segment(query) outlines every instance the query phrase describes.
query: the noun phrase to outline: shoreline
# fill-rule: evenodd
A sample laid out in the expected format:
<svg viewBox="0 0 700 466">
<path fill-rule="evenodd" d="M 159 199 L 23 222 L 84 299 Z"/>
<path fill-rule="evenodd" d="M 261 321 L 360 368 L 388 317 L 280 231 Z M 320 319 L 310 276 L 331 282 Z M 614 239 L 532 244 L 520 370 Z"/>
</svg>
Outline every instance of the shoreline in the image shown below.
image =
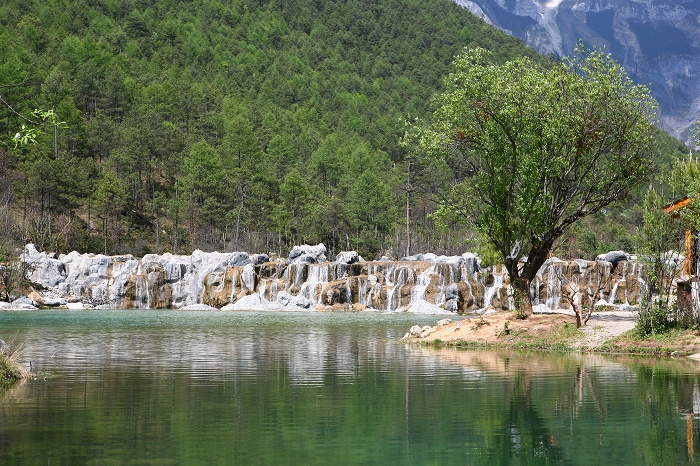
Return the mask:
<svg viewBox="0 0 700 466">
<path fill-rule="evenodd" d="M 653 335 L 640 340 L 634 333 L 636 322 L 636 311 L 598 311 L 592 315 L 587 325 L 576 329 L 574 317 L 566 314 L 534 314 L 523 320 L 517 319 L 514 313 L 505 311 L 459 321 L 442 321 L 435 327 L 412 328 L 403 340 L 411 344 L 440 347 L 510 349 L 590 353 L 631 354 L 651 356 L 682 357 L 700 361 L 700 332 L 691 330 L 671 330 L 659 335 Z"/>
</svg>

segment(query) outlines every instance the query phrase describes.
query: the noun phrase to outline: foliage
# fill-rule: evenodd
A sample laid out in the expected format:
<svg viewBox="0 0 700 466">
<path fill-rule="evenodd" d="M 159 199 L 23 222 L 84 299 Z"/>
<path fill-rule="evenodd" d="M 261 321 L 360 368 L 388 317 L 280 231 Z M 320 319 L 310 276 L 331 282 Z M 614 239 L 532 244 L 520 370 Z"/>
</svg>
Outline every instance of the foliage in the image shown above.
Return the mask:
<svg viewBox="0 0 700 466">
<path fill-rule="evenodd" d="M 13 140 L 17 149 L 18 145 L 36 144 L 38 135 L 41 134 L 40 130 L 34 127 L 24 123 L 19 131 L 14 135 Z M 44 122 L 48 122 L 53 128 L 67 128 L 66 121 L 59 121 L 58 117 L 53 109 L 43 111 L 36 109 L 30 115 L 37 121 L 28 120 L 29 123 L 34 124 L 40 124 L 36 121 Z"/>
<path fill-rule="evenodd" d="M 668 213 L 666 207 L 670 205 L 669 201 L 650 187 L 645 199 L 643 217 L 644 223 L 638 234 L 638 249 L 647 262 L 647 277 L 645 295 L 640 306 L 640 313 L 637 329 L 639 335 L 644 336 L 662 332 L 671 327 L 682 328 L 693 328 L 699 324 L 693 309 L 682 309 L 673 302 L 672 290 L 674 286 L 673 281 L 679 274 L 684 273 L 692 258 L 683 256 L 676 251 L 685 251 L 684 239 L 686 231 L 695 233 L 700 225 L 700 199 L 698 195 L 700 191 L 700 165 L 692 156 L 687 159 L 676 161 L 669 176 L 669 185 L 675 198 L 670 201 L 689 200 L 686 206 L 681 205 Z M 691 275 L 696 274 L 698 270 L 690 270 Z"/>
<path fill-rule="evenodd" d="M 658 295 L 661 301 L 668 305 L 670 296 L 671 281 L 677 274 L 678 266 L 672 255 L 682 247 L 677 238 L 682 237 L 682 224 L 671 214 L 667 213 L 664 209 L 666 202 L 654 189 L 650 188 L 644 201 L 643 225 L 639 230 L 637 238 L 639 252 L 646 260 L 646 270 L 647 278 L 645 291 L 647 303 L 651 304 L 652 295 Z"/>
<path fill-rule="evenodd" d="M 446 78 L 446 91 L 438 96 L 431 126 L 416 129 L 422 147 L 436 162 L 450 167 L 452 176 L 443 188 L 442 204 L 459 213 L 487 238 L 499 252 L 526 310 L 530 309 L 529 284 L 560 237 L 576 222 L 601 210 L 623 197 L 650 172 L 651 160 L 653 102 L 646 87 L 634 85 L 609 55 L 579 46 L 574 57 L 545 68 L 525 57 L 498 65 L 484 49 L 467 50 L 454 60 L 455 71 Z"/>
<path fill-rule="evenodd" d="M 27 2 L 11 0 L 0 5 L 0 43 L 4 52 L 0 70 L 0 134 L 0 170 L 3 176 L 2 194 L 9 194 L 8 225 L 0 229 L 0 238 L 19 246 L 30 238 L 58 252 L 101 249 L 114 253 L 158 249 L 161 235 L 169 240 L 173 253 L 195 248 L 284 250 L 299 242 L 324 242 L 332 250 L 357 246 L 366 258 L 404 249 L 410 235 L 411 250 L 461 254 L 477 235 L 455 222 L 443 230 L 435 223 L 432 198 L 445 172 L 417 161 L 408 171 L 409 150 L 397 142 L 403 130 L 402 118 L 428 117 L 430 96 L 441 90 L 452 59 L 466 46 L 490 49 L 497 64 L 525 56 L 540 64 L 546 61 L 522 43 L 489 26 L 452 1 L 399 0 L 324 2 L 259 0 L 252 2 L 178 2 L 155 0 L 116 3 L 105 0 Z M 217 159 L 220 173 L 199 187 L 190 184 L 195 172 L 184 164 L 199 143 L 208 144 L 207 155 Z M 94 201 L 105 170 L 112 171 L 126 188 L 126 200 L 115 210 Z M 295 171 L 308 191 L 308 204 L 296 207 L 281 197 L 281 183 Z M 667 160 L 679 150 L 665 137 L 658 160 Z M 183 186 L 214 192 L 205 202 Z M 66 217 L 72 221 L 70 235 L 58 228 Z M 404 187 L 409 172 L 411 196 Z M 93 207 L 103 221 L 94 223 Z M 34 108 L 54 113 L 33 115 Z"/>
<path fill-rule="evenodd" d="M 0 298 L 9 302 L 13 294 L 28 286 L 28 276 L 32 270 L 31 265 L 12 256 L 6 247 L 0 245 Z"/>
<path fill-rule="evenodd" d="M 640 306 L 635 330 L 638 337 L 643 338 L 652 335 L 662 333 L 672 327 L 673 323 L 670 317 L 674 310 L 670 304 L 661 300 L 644 300 Z"/>
</svg>

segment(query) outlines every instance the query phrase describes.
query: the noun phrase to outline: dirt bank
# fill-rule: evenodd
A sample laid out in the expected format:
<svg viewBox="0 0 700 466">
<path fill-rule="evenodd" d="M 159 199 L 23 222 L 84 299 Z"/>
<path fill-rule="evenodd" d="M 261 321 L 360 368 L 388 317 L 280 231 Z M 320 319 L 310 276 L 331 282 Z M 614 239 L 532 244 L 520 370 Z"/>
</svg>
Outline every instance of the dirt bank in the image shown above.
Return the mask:
<svg viewBox="0 0 700 466">
<path fill-rule="evenodd" d="M 410 341 L 465 346 L 513 347 L 539 349 L 548 349 L 677 355 L 690 355 L 700 358 L 700 331 L 674 331 L 640 340 L 631 330 L 636 326 L 636 312 L 622 311 L 605 311 L 594 313 L 586 326 L 576 329 L 574 316 L 560 314 L 536 314 L 524 320 L 517 319 L 513 312 L 500 312 L 477 318 L 454 322 L 425 331 L 422 337 L 409 337 Z"/>
</svg>

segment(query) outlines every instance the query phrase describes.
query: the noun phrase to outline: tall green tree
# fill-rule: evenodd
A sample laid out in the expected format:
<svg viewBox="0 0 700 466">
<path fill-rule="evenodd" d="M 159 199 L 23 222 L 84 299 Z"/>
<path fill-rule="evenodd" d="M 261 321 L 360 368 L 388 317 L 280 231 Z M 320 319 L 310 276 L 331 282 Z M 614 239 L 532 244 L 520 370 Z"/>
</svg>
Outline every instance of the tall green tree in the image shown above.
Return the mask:
<svg viewBox="0 0 700 466">
<path fill-rule="evenodd" d="M 439 95 L 431 124 L 419 132 L 420 143 L 427 153 L 452 169 L 453 177 L 442 193 L 442 204 L 458 212 L 491 242 L 503 259 L 516 293 L 516 303 L 526 315 L 532 312 L 530 284 L 558 239 L 577 221 L 599 211 L 625 195 L 647 177 L 650 167 L 651 120 L 655 106 L 646 87 L 633 84 L 624 71 L 609 55 L 579 46 L 573 58 L 544 68 L 526 58 L 495 64 L 484 49 L 463 51 L 454 61 L 455 70 L 445 81 L 446 91 Z"/>
<path fill-rule="evenodd" d="M 103 244 L 104 254 L 108 254 L 108 239 L 114 240 L 118 240 L 120 235 L 117 222 L 128 201 L 128 189 L 125 183 L 111 170 L 105 169 L 100 180 L 97 184 L 92 201 L 102 218 L 102 222 Z"/>
</svg>

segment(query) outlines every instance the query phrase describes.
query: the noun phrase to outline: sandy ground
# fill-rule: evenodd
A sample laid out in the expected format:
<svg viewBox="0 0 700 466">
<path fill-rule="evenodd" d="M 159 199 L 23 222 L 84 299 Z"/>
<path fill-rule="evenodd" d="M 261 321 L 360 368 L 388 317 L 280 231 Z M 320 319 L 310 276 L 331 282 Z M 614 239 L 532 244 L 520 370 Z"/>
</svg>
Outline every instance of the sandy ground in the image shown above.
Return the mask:
<svg viewBox="0 0 700 466">
<path fill-rule="evenodd" d="M 634 328 L 636 324 L 636 313 L 628 311 L 606 311 L 592 314 L 586 326 L 579 329 L 584 336 L 574 344 L 574 348 L 595 348 L 601 346 L 607 341 L 622 334 Z"/>
<path fill-rule="evenodd" d="M 432 341 L 438 339 L 444 342 L 463 340 L 476 343 L 503 345 L 542 341 L 553 342 L 566 339 L 572 348 L 584 350 L 597 348 L 609 340 L 635 327 L 635 313 L 626 311 L 607 311 L 593 314 L 585 327 L 580 328 L 577 334 L 573 335 L 575 322 L 574 317 L 563 314 L 536 314 L 524 320 L 518 320 L 511 312 L 503 312 L 487 315 L 480 319 L 472 319 L 453 322 L 424 332 L 419 340 Z"/>
</svg>

